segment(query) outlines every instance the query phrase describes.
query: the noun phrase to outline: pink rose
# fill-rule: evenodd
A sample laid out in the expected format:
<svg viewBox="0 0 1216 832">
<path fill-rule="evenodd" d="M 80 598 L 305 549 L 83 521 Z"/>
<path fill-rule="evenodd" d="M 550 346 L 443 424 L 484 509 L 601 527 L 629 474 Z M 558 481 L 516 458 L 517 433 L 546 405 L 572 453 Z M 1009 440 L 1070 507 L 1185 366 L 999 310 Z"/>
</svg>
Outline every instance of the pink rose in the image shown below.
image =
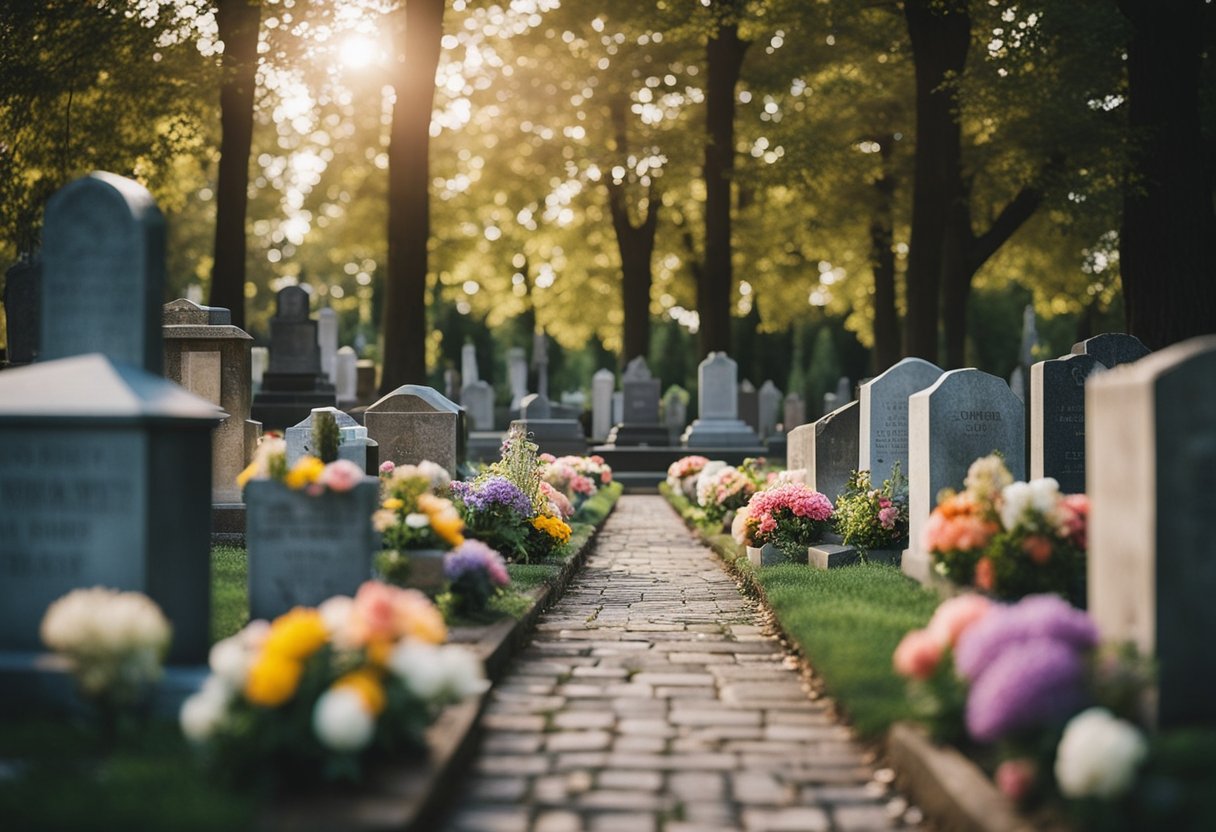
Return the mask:
<svg viewBox="0 0 1216 832">
<path fill-rule="evenodd" d="M 927 630 L 912 630 L 905 635 L 893 654 L 893 665 L 895 672 L 904 677 L 923 680 L 931 677 L 936 670 L 942 656 L 943 648 L 938 638 Z"/>
<path fill-rule="evenodd" d="M 1015 802 L 1021 802 L 1029 793 L 1033 787 L 1037 778 L 1037 768 L 1032 760 L 1025 758 L 1018 758 L 1002 762 L 996 771 L 995 778 L 998 788 L 1006 797 Z"/>
<path fill-rule="evenodd" d="M 612 473 L 610 469 L 601 472 L 601 484 L 608 484 L 612 482 Z"/>
<path fill-rule="evenodd" d="M 898 517 L 898 510 L 893 507 L 889 506 L 881 509 L 878 514 L 878 518 L 881 526 L 885 529 L 893 529 Z"/>
<path fill-rule="evenodd" d="M 963 594 L 945 601 L 936 610 L 927 628 L 944 646 L 954 647 L 963 632 L 986 615 L 993 605 L 987 598 L 974 594 Z"/>
<path fill-rule="evenodd" d="M 348 492 L 364 480 L 364 472 L 360 466 L 349 460 L 337 460 L 326 465 L 319 479 L 320 483 L 330 490 L 337 492 Z"/>
<path fill-rule="evenodd" d="M 390 475 L 395 469 L 395 463 L 391 461 L 386 461 L 380 464 L 379 469 L 379 473 L 383 475 Z"/>
</svg>

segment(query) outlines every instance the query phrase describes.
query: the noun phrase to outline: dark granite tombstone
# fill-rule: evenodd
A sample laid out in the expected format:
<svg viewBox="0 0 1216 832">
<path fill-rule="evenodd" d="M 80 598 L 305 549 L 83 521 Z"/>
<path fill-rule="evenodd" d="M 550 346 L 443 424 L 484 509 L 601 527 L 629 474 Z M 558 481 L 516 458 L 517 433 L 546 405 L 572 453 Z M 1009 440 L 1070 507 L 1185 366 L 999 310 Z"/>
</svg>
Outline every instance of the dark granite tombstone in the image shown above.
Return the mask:
<svg viewBox="0 0 1216 832">
<path fill-rule="evenodd" d="M 750 427 L 759 437 L 760 433 L 759 404 L 759 394 L 748 378 L 739 383 L 737 396 L 738 406 L 738 418 Z"/>
<path fill-rule="evenodd" d="M 1071 353 L 1089 355 L 1108 368 L 1136 361 L 1150 354 L 1150 350 L 1135 336 L 1122 333 L 1103 333 L 1073 345 Z"/>
<path fill-rule="evenodd" d="M 624 373 L 622 382 L 624 415 L 621 423 L 613 426 L 605 444 L 615 446 L 666 446 L 670 440 L 669 431 L 659 422 L 660 392 L 661 381 L 653 377 L 644 359 L 639 356 L 630 361 Z"/>
<path fill-rule="evenodd" d="M 3 301 L 5 309 L 7 329 L 7 351 L 6 362 L 8 366 L 21 366 L 35 361 L 38 356 L 40 323 L 41 263 L 36 260 L 24 260 L 15 264 L 6 271 Z"/>
<path fill-rule="evenodd" d="M 1030 437 L 1029 476 L 1033 479 L 1052 477 L 1056 479 L 1063 493 L 1082 493 L 1086 491 L 1085 465 L 1085 381 L 1102 366 L 1092 356 L 1074 353 L 1060 359 L 1038 362 L 1031 367 L 1030 399 Z"/>
<path fill-rule="evenodd" d="M 328 379 L 322 375 L 321 354 L 318 342 L 317 323 L 309 317 L 309 294 L 299 286 L 289 286 L 278 292 L 276 314 L 270 321 L 271 338 L 269 367 L 263 377 L 262 386 L 253 403 L 253 418 L 269 429 L 284 429 L 305 419 L 314 407 L 336 406 L 336 391 Z"/>
<path fill-rule="evenodd" d="M 551 453 L 555 456 L 572 455 L 582 455 L 586 453 L 587 443 L 581 424 L 576 419 L 562 418 L 552 418 L 552 409 L 547 399 L 539 394 L 528 394 L 522 398 L 520 419 L 512 422 L 511 427 L 520 426 L 537 445 L 541 452 Z"/>
</svg>

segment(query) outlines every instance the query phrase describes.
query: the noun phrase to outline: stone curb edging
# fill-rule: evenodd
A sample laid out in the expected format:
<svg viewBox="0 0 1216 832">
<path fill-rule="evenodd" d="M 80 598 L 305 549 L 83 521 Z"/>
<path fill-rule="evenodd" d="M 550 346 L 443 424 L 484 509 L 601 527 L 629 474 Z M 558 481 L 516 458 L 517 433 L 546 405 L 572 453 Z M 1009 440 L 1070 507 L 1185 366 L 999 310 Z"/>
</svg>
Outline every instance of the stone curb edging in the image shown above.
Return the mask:
<svg viewBox="0 0 1216 832">
<path fill-rule="evenodd" d="M 1037 820 L 1033 821 L 1020 814 L 998 790 L 989 777 L 974 763 L 952 747 L 937 746 L 931 742 L 920 727 L 909 723 L 897 723 L 891 727 L 881 744 L 896 773 L 896 782 L 909 799 L 924 812 L 935 827 L 950 832 L 1033 832 L 1037 830 L 1064 831 L 1068 826 L 1056 823 L 1045 826 Z M 798 643 L 788 637 L 768 602 L 763 589 L 751 571 L 743 569 L 736 563 L 740 556 L 711 538 L 681 514 L 677 507 L 665 493 L 668 504 L 699 540 L 716 554 L 730 573 L 741 581 L 752 594 L 767 608 L 785 644 L 809 664 Z"/>
<path fill-rule="evenodd" d="M 490 697 L 488 692 L 444 709 L 426 732 L 426 763 L 387 765 L 374 773 L 367 787 L 357 792 L 329 794 L 313 797 L 294 796 L 278 801 L 261 815 L 259 827 L 275 832 L 326 832 L 337 829 L 369 832 L 392 829 L 401 832 L 432 832 L 461 786 L 454 781 L 470 762 L 480 742 L 480 717 Z M 562 597 L 573 578 L 592 553 L 601 528 L 616 509 L 616 502 L 579 550 L 566 559 L 550 582 L 531 591 L 533 605 L 518 619 L 508 618 L 485 627 L 461 628 L 465 633 L 481 631 L 477 637 L 460 642 L 460 630 L 453 631 L 457 638 L 448 641 L 467 645 L 484 661 L 488 680 L 495 685 L 505 674 L 513 658 L 526 645 L 540 616 Z"/>
</svg>

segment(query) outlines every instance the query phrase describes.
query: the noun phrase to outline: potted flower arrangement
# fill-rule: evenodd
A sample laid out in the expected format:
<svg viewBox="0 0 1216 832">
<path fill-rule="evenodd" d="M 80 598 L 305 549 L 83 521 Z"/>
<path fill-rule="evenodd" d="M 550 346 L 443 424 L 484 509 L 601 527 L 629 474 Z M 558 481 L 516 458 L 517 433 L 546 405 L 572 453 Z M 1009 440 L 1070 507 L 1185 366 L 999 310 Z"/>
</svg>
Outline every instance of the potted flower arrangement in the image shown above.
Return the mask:
<svg viewBox="0 0 1216 832">
<path fill-rule="evenodd" d="M 894 671 L 909 680 L 909 694 L 939 739 L 974 744 L 983 751 L 998 789 L 1014 802 L 1026 805 L 1063 798 L 1073 810 L 1112 819 L 1123 801 L 1125 810 L 1137 801 L 1138 784 L 1146 784 L 1145 800 L 1134 811 L 1179 810 L 1161 796 L 1172 787 L 1161 770 L 1151 772 L 1150 746 L 1154 741 L 1139 727 L 1139 696 L 1152 680 L 1146 664 L 1124 650 L 1100 644 L 1098 630 L 1087 614 L 1053 594 L 1028 595 L 1014 604 L 1001 604 L 975 594 L 964 594 L 941 603 L 927 627 L 907 633 L 893 654 Z M 1171 828 L 1148 822 L 1142 828 Z M 1111 828 L 1104 822 L 1094 828 Z"/>
<path fill-rule="evenodd" d="M 609 484 L 612 480 L 612 471 L 601 456 L 593 455 L 588 457 L 572 456 L 555 457 L 546 453 L 538 456 L 542 481 L 548 484 L 567 498 L 576 509 L 597 492 L 600 486 Z"/>
<path fill-rule="evenodd" d="M 453 611 L 468 616 L 476 616 L 482 614 L 495 594 L 506 588 L 510 583 L 510 577 L 501 555 L 483 542 L 471 539 L 465 541 L 445 556 L 443 566 L 444 574 L 449 583 L 448 593 Z"/>
<path fill-rule="evenodd" d="M 214 644 L 209 661 L 211 672 L 200 691 L 186 700 L 179 713 L 183 733 L 198 746 L 213 773 L 245 786 L 266 781 L 298 788 L 322 780 L 357 780 L 374 759 L 420 751 L 423 731 L 442 706 L 486 689 L 480 662 L 464 648 L 444 645 L 446 630 L 441 613 L 422 593 L 369 580 L 353 597 L 336 596 L 315 608 L 298 607 L 270 622 L 254 620 L 237 635 Z"/>
<path fill-rule="evenodd" d="M 821 540 L 824 534 L 831 529 L 832 505 L 826 496 L 801 482 L 781 482 L 772 487 L 755 493 L 744 508 L 737 513 L 732 526 L 732 532 L 740 543 L 747 546 L 749 561 L 756 566 L 769 565 L 779 562 L 806 562 L 808 546 Z"/>
<path fill-rule="evenodd" d="M 446 470 L 432 462 L 424 461 L 416 465 L 396 465 L 389 460 L 380 466 L 381 506 L 372 516 L 373 525 L 381 535 L 383 550 L 377 559 L 377 570 L 387 580 L 398 585 L 416 587 L 434 596 L 444 585 L 444 554 L 464 542 L 464 523 L 454 504 L 446 496 L 451 480 Z"/>
<path fill-rule="evenodd" d="M 834 512 L 835 528 L 844 545 L 854 547 L 864 559 L 898 564 L 901 553 L 908 543 L 909 519 L 907 480 L 902 475 L 897 462 L 890 478 L 884 481 L 880 488 L 872 487 L 868 471 L 857 471 L 852 474 L 844 491 L 837 500 Z"/>
<path fill-rule="evenodd" d="M 709 458 L 698 455 L 689 455 L 681 458 L 670 465 L 667 471 L 666 483 L 675 493 L 684 495 L 688 500 L 696 500 L 696 483 L 697 477 L 709 462 Z"/>
<path fill-rule="evenodd" d="M 1062 495 L 1054 478 L 1015 483 L 1000 457 L 992 454 L 971 464 L 963 492 L 943 495 L 926 524 L 923 543 L 934 559 L 936 571 L 958 585 L 972 585 L 999 598 L 1015 598 L 1032 593 L 1053 592 L 1083 604 L 1087 534 L 1088 501 L 1085 495 Z"/>
<path fill-rule="evenodd" d="M 716 467 L 711 463 L 702 470 L 697 483 L 697 503 L 704 513 L 707 520 L 712 523 L 728 522 L 728 515 L 743 507 L 757 490 L 757 482 L 740 468 L 724 465 Z"/>
</svg>

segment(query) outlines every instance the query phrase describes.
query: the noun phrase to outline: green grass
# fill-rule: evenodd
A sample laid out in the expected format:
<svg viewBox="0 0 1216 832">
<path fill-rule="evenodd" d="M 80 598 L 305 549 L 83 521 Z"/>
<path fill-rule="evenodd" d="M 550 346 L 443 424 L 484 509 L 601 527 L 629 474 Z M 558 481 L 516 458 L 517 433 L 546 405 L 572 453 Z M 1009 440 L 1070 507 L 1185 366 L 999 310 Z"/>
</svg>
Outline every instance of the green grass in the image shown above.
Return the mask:
<svg viewBox="0 0 1216 832">
<path fill-rule="evenodd" d="M 623 492 L 623 486 L 616 481 L 602 487 L 577 510 L 573 518 L 576 522 L 589 524 L 593 526 L 599 525 L 608 515 Z"/>
<path fill-rule="evenodd" d="M 512 586 L 521 592 L 525 592 L 548 583 L 559 573 L 559 566 L 548 563 L 537 563 L 535 564 L 508 564 L 508 572 L 511 576 Z"/>
<path fill-rule="evenodd" d="M 212 640 L 216 641 L 235 634 L 247 623 L 249 618 L 247 584 L 248 563 L 245 549 L 231 546 L 215 546 L 211 550 L 212 568 L 212 609 L 211 630 Z"/>
</svg>

